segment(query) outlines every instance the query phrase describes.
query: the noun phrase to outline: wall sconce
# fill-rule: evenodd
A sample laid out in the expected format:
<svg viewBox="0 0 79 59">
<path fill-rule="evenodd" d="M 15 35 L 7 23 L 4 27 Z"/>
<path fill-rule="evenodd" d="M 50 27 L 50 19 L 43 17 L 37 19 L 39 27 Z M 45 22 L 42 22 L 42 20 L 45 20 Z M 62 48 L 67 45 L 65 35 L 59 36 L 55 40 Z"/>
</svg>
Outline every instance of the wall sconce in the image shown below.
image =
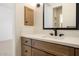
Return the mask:
<svg viewBox="0 0 79 59">
<path fill-rule="evenodd" d="M 40 3 L 38 3 L 37 2 L 36 7 L 40 7 Z"/>
</svg>

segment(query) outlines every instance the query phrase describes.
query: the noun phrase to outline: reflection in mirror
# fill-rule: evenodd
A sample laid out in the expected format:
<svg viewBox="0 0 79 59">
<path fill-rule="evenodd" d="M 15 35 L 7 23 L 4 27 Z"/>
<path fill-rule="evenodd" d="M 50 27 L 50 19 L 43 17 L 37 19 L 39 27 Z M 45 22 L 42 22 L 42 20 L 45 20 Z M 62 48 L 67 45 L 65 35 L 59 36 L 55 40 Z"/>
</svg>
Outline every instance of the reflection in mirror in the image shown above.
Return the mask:
<svg viewBox="0 0 79 59">
<path fill-rule="evenodd" d="M 57 6 L 59 7 L 54 7 L 53 10 L 53 18 L 52 21 L 53 19 L 54 28 L 57 27 L 55 28 L 62 27 L 62 6 Z"/>
<path fill-rule="evenodd" d="M 44 6 L 44 28 L 76 28 L 76 3 L 45 3 Z"/>
</svg>

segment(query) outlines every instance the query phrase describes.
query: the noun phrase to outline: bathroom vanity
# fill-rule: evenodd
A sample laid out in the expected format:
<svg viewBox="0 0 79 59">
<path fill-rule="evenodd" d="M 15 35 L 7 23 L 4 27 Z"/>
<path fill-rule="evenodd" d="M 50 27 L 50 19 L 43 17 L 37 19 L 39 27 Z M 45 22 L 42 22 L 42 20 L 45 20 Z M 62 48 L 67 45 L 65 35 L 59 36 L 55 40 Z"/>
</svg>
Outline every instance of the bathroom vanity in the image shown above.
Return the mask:
<svg viewBox="0 0 79 59">
<path fill-rule="evenodd" d="M 28 35 L 26 36 L 22 36 L 21 39 L 21 45 L 22 51 L 21 49 L 22 53 L 22 56 L 79 56 L 79 45 L 77 41 L 77 44 L 75 44 L 71 42 L 72 43 L 66 42 L 63 38 L 63 42 L 62 40 L 58 40 L 54 38 L 48 38 L 38 37 L 40 36 L 36 37 L 38 36 L 34 37 L 36 36 L 34 35 L 30 37 Z M 74 41 L 73 39 L 72 41 Z M 60 43 L 60 41 L 61 41 L 61 42 Z M 75 41 L 75 43 L 76 43 L 76 42 Z"/>
<path fill-rule="evenodd" d="M 45 36 L 41 36 L 41 33 L 40 35 L 32 34 L 30 35 L 26 34 L 21 36 L 21 41 L 22 55 L 25 56 L 79 56 L 79 37 L 69 37 L 71 36 L 65 37 L 63 39 L 62 35 L 64 35 L 64 33 L 62 34 L 63 33 L 58 34 L 57 31 L 60 30 L 79 30 L 79 3 L 63 3 L 65 4 L 61 3 L 45 3 L 43 6 L 43 29 L 46 30 L 53 30 L 55 31 L 54 35 L 52 34 L 54 36 L 47 36 L 49 35 Z M 62 37 L 57 37 L 60 36 Z"/>
</svg>

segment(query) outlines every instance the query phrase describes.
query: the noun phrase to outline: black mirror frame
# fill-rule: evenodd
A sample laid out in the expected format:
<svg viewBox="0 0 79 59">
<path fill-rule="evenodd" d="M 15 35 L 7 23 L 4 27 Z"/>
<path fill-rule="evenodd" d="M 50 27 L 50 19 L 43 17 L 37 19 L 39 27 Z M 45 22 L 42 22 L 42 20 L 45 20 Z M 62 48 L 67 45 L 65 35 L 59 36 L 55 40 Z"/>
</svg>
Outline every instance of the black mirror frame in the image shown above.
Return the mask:
<svg viewBox="0 0 79 59">
<path fill-rule="evenodd" d="M 79 30 L 79 3 L 76 3 L 76 28 L 45 28 L 44 25 L 44 11 L 45 7 L 44 6 L 45 4 L 43 2 L 43 29 L 48 30 Z"/>
</svg>

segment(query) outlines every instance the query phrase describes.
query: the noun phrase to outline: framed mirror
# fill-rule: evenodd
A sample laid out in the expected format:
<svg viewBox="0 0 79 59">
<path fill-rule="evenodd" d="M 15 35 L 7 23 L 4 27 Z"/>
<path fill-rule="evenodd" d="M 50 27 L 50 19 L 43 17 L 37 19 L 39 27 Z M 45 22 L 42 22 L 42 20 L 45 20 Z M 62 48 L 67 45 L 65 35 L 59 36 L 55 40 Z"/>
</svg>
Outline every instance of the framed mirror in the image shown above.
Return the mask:
<svg viewBox="0 0 79 59">
<path fill-rule="evenodd" d="M 45 3 L 43 5 L 43 29 L 65 29 L 70 30 L 68 29 L 72 30 L 77 29 L 78 25 L 78 23 L 79 19 L 78 21 L 79 17 L 77 17 L 77 14 L 79 14 L 79 12 L 77 12 L 77 9 L 79 9 L 79 8 L 76 8 L 79 7 L 79 6 L 76 5 L 78 4 L 79 5 L 78 3 Z"/>
</svg>

